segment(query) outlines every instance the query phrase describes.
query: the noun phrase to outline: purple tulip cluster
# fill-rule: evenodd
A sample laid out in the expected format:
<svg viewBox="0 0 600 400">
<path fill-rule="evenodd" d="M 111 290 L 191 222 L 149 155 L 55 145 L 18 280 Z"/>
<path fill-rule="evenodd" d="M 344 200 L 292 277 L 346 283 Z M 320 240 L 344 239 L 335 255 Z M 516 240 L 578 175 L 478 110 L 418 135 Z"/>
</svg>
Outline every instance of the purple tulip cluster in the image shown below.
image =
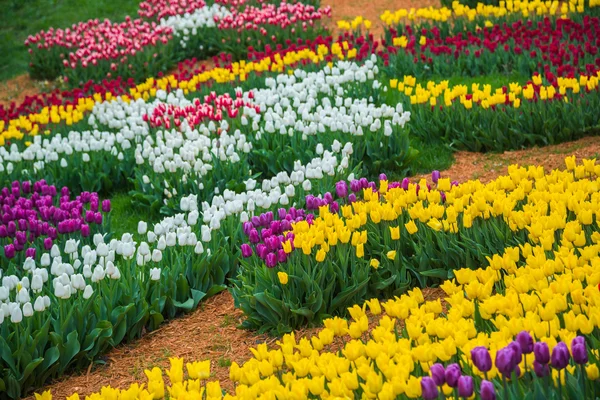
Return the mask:
<svg viewBox="0 0 600 400">
<path fill-rule="evenodd" d="M 422 395 L 423 399 L 428 400 L 433 400 L 438 398 L 439 392 L 439 388 L 445 384 L 455 389 L 459 397 L 466 398 L 471 397 L 474 392 L 474 381 L 472 376 L 468 375 L 463 375 L 460 366 L 455 363 L 445 367 L 439 363 L 435 363 L 430 369 L 430 377 L 423 377 L 421 381 Z M 487 380 L 483 380 L 480 387 L 480 395 L 483 400 L 496 400 L 495 388 L 493 384 Z"/>
<path fill-rule="evenodd" d="M 517 335 L 516 340 L 512 342 L 506 347 L 498 351 L 496 358 L 496 366 L 501 373 L 505 376 L 509 376 L 515 371 L 518 377 L 521 374 L 518 365 L 521 361 L 522 356 L 532 353 L 534 354 L 534 372 L 539 377 L 543 377 L 548 375 L 550 371 L 550 366 L 558 370 L 564 369 L 569 363 L 572 352 L 573 361 L 577 364 L 582 365 L 588 363 L 588 357 L 586 344 L 584 338 L 579 336 L 574 339 L 571 345 L 571 354 L 565 342 L 559 342 L 554 348 L 551 355 L 548 346 L 545 342 L 534 342 L 530 334 L 526 331 L 522 331 Z"/>
<path fill-rule="evenodd" d="M 103 223 L 103 213 L 109 212 L 111 207 L 110 200 L 100 201 L 97 193 L 85 192 L 71 200 L 69 188 L 63 187 L 59 194 L 56 186 L 48 185 L 45 179 L 32 184 L 28 181 L 22 182 L 14 181 L 10 188 L 5 187 L 0 190 L 0 243 L 4 243 L 4 255 L 10 259 L 15 257 L 17 252 L 24 250 L 27 245 L 33 244 L 36 239 L 43 238 L 43 245 L 46 250 L 50 249 L 59 235 L 78 232 L 85 237 L 90 235 L 90 225 Z M 25 252 L 27 257 L 35 257 L 36 251 L 35 247 L 28 247 Z M 58 205 L 55 204 L 58 196 Z"/>
<path fill-rule="evenodd" d="M 495 362 L 496 368 L 506 377 L 510 377 L 514 372 L 518 377 L 520 373 L 519 364 L 524 356 L 533 353 L 535 358 L 534 363 L 534 372 L 539 377 L 544 377 L 550 374 L 550 367 L 560 370 L 564 369 L 569 363 L 571 356 L 576 364 L 583 365 L 588 363 L 588 353 L 584 336 L 578 336 L 571 342 L 571 353 L 564 342 L 559 342 L 554 348 L 551 355 L 548 346 L 545 342 L 535 342 L 529 332 L 523 331 L 517 335 L 515 340 L 497 352 Z M 422 397 L 426 400 L 433 400 L 438 398 L 440 388 L 445 384 L 456 389 L 459 397 L 471 397 L 474 390 L 473 378 L 467 375 L 463 375 L 459 364 L 451 364 L 445 367 L 441 364 L 437 363 L 430 367 L 430 375 L 421 379 Z M 489 372 L 493 367 L 491 355 L 486 347 L 481 346 L 471 349 L 471 359 L 476 368 L 483 373 Z M 496 393 L 494 384 L 487 380 L 482 380 L 479 389 L 479 393 L 482 400 L 496 400 Z"/>
<path fill-rule="evenodd" d="M 255 246 L 256 253 L 265 263 L 267 267 L 272 268 L 278 264 L 286 262 L 289 255 L 283 249 L 282 243 L 288 240 L 292 241 L 292 250 L 294 236 L 292 232 L 292 223 L 306 220 L 310 224 L 314 220 L 314 215 L 308 214 L 302 209 L 297 209 L 292 207 L 288 210 L 280 207 L 276 220 L 273 212 L 268 212 L 264 213 L 259 216 L 254 216 L 248 221 L 243 224 L 243 232 L 249 239 L 250 243 Z M 253 250 L 250 244 L 245 243 L 241 245 L 242 257 L 247 258 L 253 256 Z"/>
</svg>

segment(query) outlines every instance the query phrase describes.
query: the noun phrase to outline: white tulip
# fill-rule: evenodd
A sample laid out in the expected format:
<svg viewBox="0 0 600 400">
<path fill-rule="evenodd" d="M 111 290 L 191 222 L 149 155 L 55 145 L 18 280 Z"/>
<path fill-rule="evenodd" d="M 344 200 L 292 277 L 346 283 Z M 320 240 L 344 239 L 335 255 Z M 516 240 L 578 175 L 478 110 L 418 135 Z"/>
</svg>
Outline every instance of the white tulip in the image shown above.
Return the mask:
<svg viewBox="0 0 600 400">
<path fill-rule="evenodd" d="M 150 276 L 151 280 L 156 281 L 160 280 L 161 273 L 161 269 L 159 268 L 152 268 L 150 271 Z"/>
</svg>

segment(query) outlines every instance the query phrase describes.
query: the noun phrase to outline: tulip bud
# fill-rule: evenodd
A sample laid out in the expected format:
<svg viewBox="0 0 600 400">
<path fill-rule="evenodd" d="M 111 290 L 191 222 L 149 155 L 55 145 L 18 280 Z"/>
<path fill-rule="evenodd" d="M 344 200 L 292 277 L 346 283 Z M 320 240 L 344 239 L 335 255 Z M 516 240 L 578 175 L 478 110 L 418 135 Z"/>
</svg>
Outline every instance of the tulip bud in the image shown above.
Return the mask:
<svg viewBox="0 0 600 400">
<path fill-rule="evenodd" d="M 560 370 L 566 367 L 569 363 L 570 355 L 567 347 L 564 342 L 559 342 L 553 349 L 551 357 L 551 363 L 553 367 Z"/>
<path fill-rule="evenodd" d="M 152 281 L 156 281 L 160 280 L 161 274 L 161 269 L 159 268 L 152 268 L 150 271 L 150 278 Z"/>
<path fill-rule="evenodd" d="M 87 300 L 88 299 L 92 296 L 93 292 L 94 292 L 92 287 L 90 286 L 92 285 L 86 285 L 86 286 L 83 293 L 83 298 Z"/>
<path fill-rule="evenodd" d="M 24 317 L 31 317 L 33 314 L 33 308 L 31 303 L 29 302 L 28 302 L 23 305 L 23 313 Z"/>
<path fill-rule="evenodd" d="M 23 314 L 19 305 L 17 305 L 10 311 L 11 321 L 13 323 L 19 323 L 21 322 L 23 318 Z"/>
<path fill-rule="evenodd" d="M 445 382 L 445 371 L 443 365 L 439 363 L 435 363 L 437 364 L 432 365 L 429 372 L 433 380 L 437 386 L 442 386 Z"/>
<path fill-rule="evenodd" d="M 423 377 L 421 380 L 422 399 L 427 400 L 433 400 L 437 399 L 438 395 L 438 389 L 435 380 L 429 377 Z"/>
<path fill-rule="evenodd" d="M 480 392 L 481 400 L 496 400 L 496 395 L 494 386 L 491 382 L 486 380 L 482 380 L 480 388 Z"/>
<path fill-rule="evenodd" d="M 459 378 L 458 383 L 458 395 L 461 397 L 468 398 L 472 396 L 473 394 L 474 389 L 473 384 L 473 380 L 472 376 L 464 375 Z"/>
<path fill-rule="evenodd" d="M 535 360 L 533 364 L 534 366 L 534 370 L 535 374 L 539 377 L 544 377 L 548 375 L 549 373 L 549 369 L 548 364 L 542 364 Z"/>
<path fill-rule="evenodd" d="M 487 349 L 482 346 L 478 346 L 471 350 L 471 354 L 474 365 L 482 372 L 487 372 L 491 370 L 492 366 L 492 362 L 491 357 Z"/>
<path fill-rule="evenodd" d="M 573 359 L 576 363 L 581 365 L 586 364 L 587 364 L 588 360 L 588 355 L 586 345 L 584 340 L 582 341 L 578 341 L 573 344 L 572 345 L 571 350 L 573 358 Z"/>
<path fill-rule="evenodd" d="M 454 364 L 450 364 L 446 369 L 445 374 L 445 379 L 447 384 L 451 387 L 455 388 L 458 384 L 459 377 L 461 376 L 461 370 L 459 365 L 455 363 Z"/>
<path fill-rule="evenodd" d="M 548 345 L 544 342 L 536 342 L 534 345 L 534 352 L 535 360 L 541 364 L 547 364 L 550 360 L 550 355 Z"/>
<path fill-rule="evenodd" d="M 533 352 L 534 342 L 533 344 L 533 339 L 530 334 L 526 331 L 522 331 L 517 335 L 516 340 L 520 346 L 523 354 L 529 354 Z"/>
</svg>

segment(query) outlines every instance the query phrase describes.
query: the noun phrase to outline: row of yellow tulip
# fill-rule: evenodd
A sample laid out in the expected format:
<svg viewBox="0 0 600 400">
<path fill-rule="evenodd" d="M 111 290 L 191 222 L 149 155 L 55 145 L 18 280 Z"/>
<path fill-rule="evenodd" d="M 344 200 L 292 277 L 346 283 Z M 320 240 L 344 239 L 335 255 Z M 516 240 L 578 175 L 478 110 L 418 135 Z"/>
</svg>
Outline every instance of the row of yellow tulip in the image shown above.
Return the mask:
<svg viewBox="0 0 600 400">
<path fill-rule="evenodd" d="M 527 18 L 533 15 L 543 16 L 548 15 L 553 16 L 558 15 L 565 16 L 570 13 L 584 13 L 586 9 L 584 0 L 572 0 L 563 2 L 555 0 L 551 1 L 536 0 L 526 1 L 500 1 L 498 6 L 484 4 L 479 2 L 475 8 L 470 7 L 457 1 L 453 1 L 451 8 L 443 7 L 438 8 L 434 7 L 403 9 L 399 9 L 393 12 L 386 10 L 379 18 L 387 25 L 396 25 L 405 19 L 410 20 L 427 20 L 441 22 L 445 22 L 453 18 L 467 18 L 470 22 L 477 18 L 498 18 L 512 15 Z M 599 0 L 589 0 L 589 8 L 600 6 Z"/>
<path fill-rule="evenodd" d="M 389 83 L 390 88 L 395 89 L 409 98 L 411 104 L 427 104 L 432 106 L 441 105 L 450 107 L 457 101 L 467 109 L 471 109 L 475 103 L 485 109 L 497 105 L 510 105 L 518 109 L 523 100 L 552 100 L 558 98 L 558 94 L 564 101 L 569 102 L 569 97 L 582 91 L 593 91 L 598 89 L 600 78 L 600 70 L 593 76 L 582 75 L 577 78 L 557 78 L 557 86 L 550 84 L 544 86 L 541 75 L 534 75 L 529 83 L 524 86 L 514 82 L 508 82 L 504 87 L 494 88 L 489 84 L 472 83 L 470 88 L 463 84 L 450 85 L 446 79 L 440 82 L 428 81 L 423 85 L 417 82 L 414 76 L 405 76 L 401 79 L 391 79 Z"/>
</svg>

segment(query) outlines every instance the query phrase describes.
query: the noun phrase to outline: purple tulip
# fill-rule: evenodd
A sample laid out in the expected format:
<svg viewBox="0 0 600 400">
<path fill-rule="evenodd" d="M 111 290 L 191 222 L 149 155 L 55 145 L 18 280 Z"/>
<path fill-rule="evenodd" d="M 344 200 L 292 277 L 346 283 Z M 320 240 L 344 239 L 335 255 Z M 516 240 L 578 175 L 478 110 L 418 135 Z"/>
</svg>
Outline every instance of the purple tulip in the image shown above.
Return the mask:
<svg viewBox="0 0 600 400">
<path fill-rule="evenodd" d="M 492 366 L 492 361 L 491 356 L 489 352 L 486 347 L 482 346 L 478 346 L 471 350 L 471 355 L 474 365 L 482 372 L 487 372 L 491 370 Z"/>
<path fill-rule="evenodd" d="M 438 363 L 432 365 L 429 372 L 430 372 L 431 377 L 437 386 L 442 386 L 445 382 L 445 370 L 442 364 Z"/>
<path fill-rule="evenodd" d="M 331 193 L 330 192 L 326 192 L 323 197 L 323 201 L 324 200 L 326 204 L 331 204 L 333 201 L 333 197 Z"/>
<path fill-rule="evenodd" d="M 250 242 L 255 244 L 260 242 L 260 240 L 258 232 L 256 229 L 252 229 L 249 234 L 249 238 Z"/>
<path fill-rule="evenodd" d="M 272 268 L 276 266 L 277 264 L 277 256 L 273 253 L 269 253 L 266 257 L 266 265 L 268 268 Z"/>
<path fill-rule="evenodd" d="M 438 396 L 438 389 L 433 379 L 426 376 L 421 379 L 422 398 L 425 400 L 435 400 Z"/>
<path fill-rule="evenodd" d="M 458 395 L 461 397 L 469 397 L 473 395 L 474 387 L 473 383 L 473 379 L 472 377 L 467 375 L 464 375 L 459 378 L 458 383 Z"/>
<path fill-rule="evenodd" d="M 350 187 L 351 191 L 356 193 L 361 191 L 362 189 L 361 184 L 359 180 L 352 180 L 350 183 Z"/>
<path fill-rule="evenodd" d="M 572 340 L 571 345 L 572 346 L 576 344 L 584 344 L 585 346 L 585 338 L 582 336 L 577 336 Z"/>
<path fill-rule="evenodd" d="M 507 346 L 513 349 L 513 362 L 515 366 L 519 364 L 521 362 L 522 358 L 522 351 L 521 347 L 519 343 L 515 341 L 512 342 Z"/>
<path fill-rule="evenodd" d="M 247 244 L 245 243 L 241 245 L 241 248 L 242 256 L 245 258 L 251 257 L 253 253 L 252 248 Z"/>
<path fill-rule="evenodd" d="M 288 256 L 283 249 L 279 249 L 278 251 L 277 249 L 277 260 L 279 263 L 283 263 L 286 262 Z"/>
<path fill-rule="evenodd" d="M 437 184 L 438 180 L 439 180 L 441 175 L 440 176 L 440 171 L 436 170 L 435 170 L 433 171 L 432 172 L 432 182 L 436 184 Z"/>
<path fill-rule="evenodd" d="M 348 197 L 350 203 L 353 203 L 357 201 L 356 195 L 353 193 L 351 193 Z"/>
<path fill-rule="evenodd" d="M 4 238 L 8 236 L 8 232 L 6 226 L 4 225 L 0 225 L 0 238 Z"/>
<path fill-rule="evenodd" d="M 336 201 L 335 201 L 330 204 L 330 211 L 333 213 L 337 213 L 339 210 L 339 203 Z"/>
<path fill-rule="evenodd" d="M 9 244 L 4 246 L 5 257 L 9 259 L 11 259 L 15 257 L 16 250 L 14 245 L 13 244 Z"/>
<path fill-rule="evenodd" d="M 22 184 L 23 193 L 28 194 L 31 192 L 31 182 L 27 181 L 24 181 Z"/>
<path fill-rule="evenodd" d="M 30 257 L 35 259 L 36 253 L 36 248 L 32 247 L 31 247 L 27 249 L 25 253 L 26 257 Z"/>
<path fill-rule="evenodd" d="M 494 386 L 492 382 L 486 380 L 482 380 L 480 388 L 480 392 L 481 400 L 496 400 L 496 395 Z"/>
<path fill-rule="evenodd" d="M 516 363 L 514 363 L 515 357 L 514 351 L 512 347 L 508 346 L 499 350 L 496 354 L 496 358 L 495 362 L 496 366 L 501 373 L 505 376 L 510 376 L 516 367 Z"/>
<path fill-rule="evenodd" d="M 588 362 L 588 354 L 586 346 L 585 341 L 581 342 L 577 342 L 572 345 L 571 349 L 574 362 L 581 365 L 589 363 Z"/>
<path fill-rule="evenodd" d="M 379 180 L 381 181 L 384 180 L 388 180 L 386 175 L 385 173 L 381 173 L 379 176 Z"/>
<path fill-rule="evenodd" d="M 45 238 L 43 243 L 44 247 L 45 250 L 49 250 L 51 249 L 53 245 L 53 241 L 52 238 L 48 237 L 46 238 Z"/>
<path fill-rule="evenodd" d="M 521 350 L 523 354 L 529 354 L 533 352 L 534 342 L 532 336 L 526 331 L 522 331 L 517 335 L 516 340 L 520 346 Z"/>
<path fill-rule="evenodd" d="M 545 364 L 539 363 L 536 359 L 533 364 L 535 374 L 539 377 L 544 377 L 548 375 L 549 373 L 549 369 L 548 364 Z"/>
<path fill-rule="evenodd" d="M 285 208 L 279 208 L 277 212 L 278 212 L 278 216 L 279 220 L 282 220 L 286 218 L 287 212 Z"/>
<path fill-rule="evenodd" d="M 362 178 L 360 178 L 359 181 L 360 184 L 362 189 L 366 189 L 367 188 L 369 184 L 367 179 L 364 177 Z"/>
<path fill-rule="evenodd" d="M 348 187 L 345 181 L 340 181 L 338 182 L 337 182 L 335 187 L 336 195 L 340 198 L 346 198 L 348 195 Z"/>
<path fill-rule="evenodd" d="M 566 367 L 569 363 L 570 356 L 568 348 L 564 342 L 559 342 L 553 349 L 551 357 L 551 361 L 552 367 L 560 370 Z"/>
<path fill-rule="evenodd" d="M 548 345 L 544 342 L 536 342 L 534 345 L 534 352 L 535 360 L 541 364 L 547 364 L 550 360 L 550 354 Z"/>
<path fill-rule="evenodd" d="M 83 224 L 80 229 L 82 237 L 89 237 L 90 233 L 90 226 L 86 224 Z"/>
<path fill-rule="evenodd" d="M 445 379 L 447 384 L 451 387 L 456 387 L 458 384 L 459 377 L 461 376 L 461 370 L 459 365 L 455 363 L 451 364 L 446 368 L 445 373 Z"/>
<path fill-rule="evenodd" d="M 94 216 L 94 222 L 99 225 L 102 224 L 103 220 L 103 216 L 100 212 L 96 212 Z"/>
</svg>

